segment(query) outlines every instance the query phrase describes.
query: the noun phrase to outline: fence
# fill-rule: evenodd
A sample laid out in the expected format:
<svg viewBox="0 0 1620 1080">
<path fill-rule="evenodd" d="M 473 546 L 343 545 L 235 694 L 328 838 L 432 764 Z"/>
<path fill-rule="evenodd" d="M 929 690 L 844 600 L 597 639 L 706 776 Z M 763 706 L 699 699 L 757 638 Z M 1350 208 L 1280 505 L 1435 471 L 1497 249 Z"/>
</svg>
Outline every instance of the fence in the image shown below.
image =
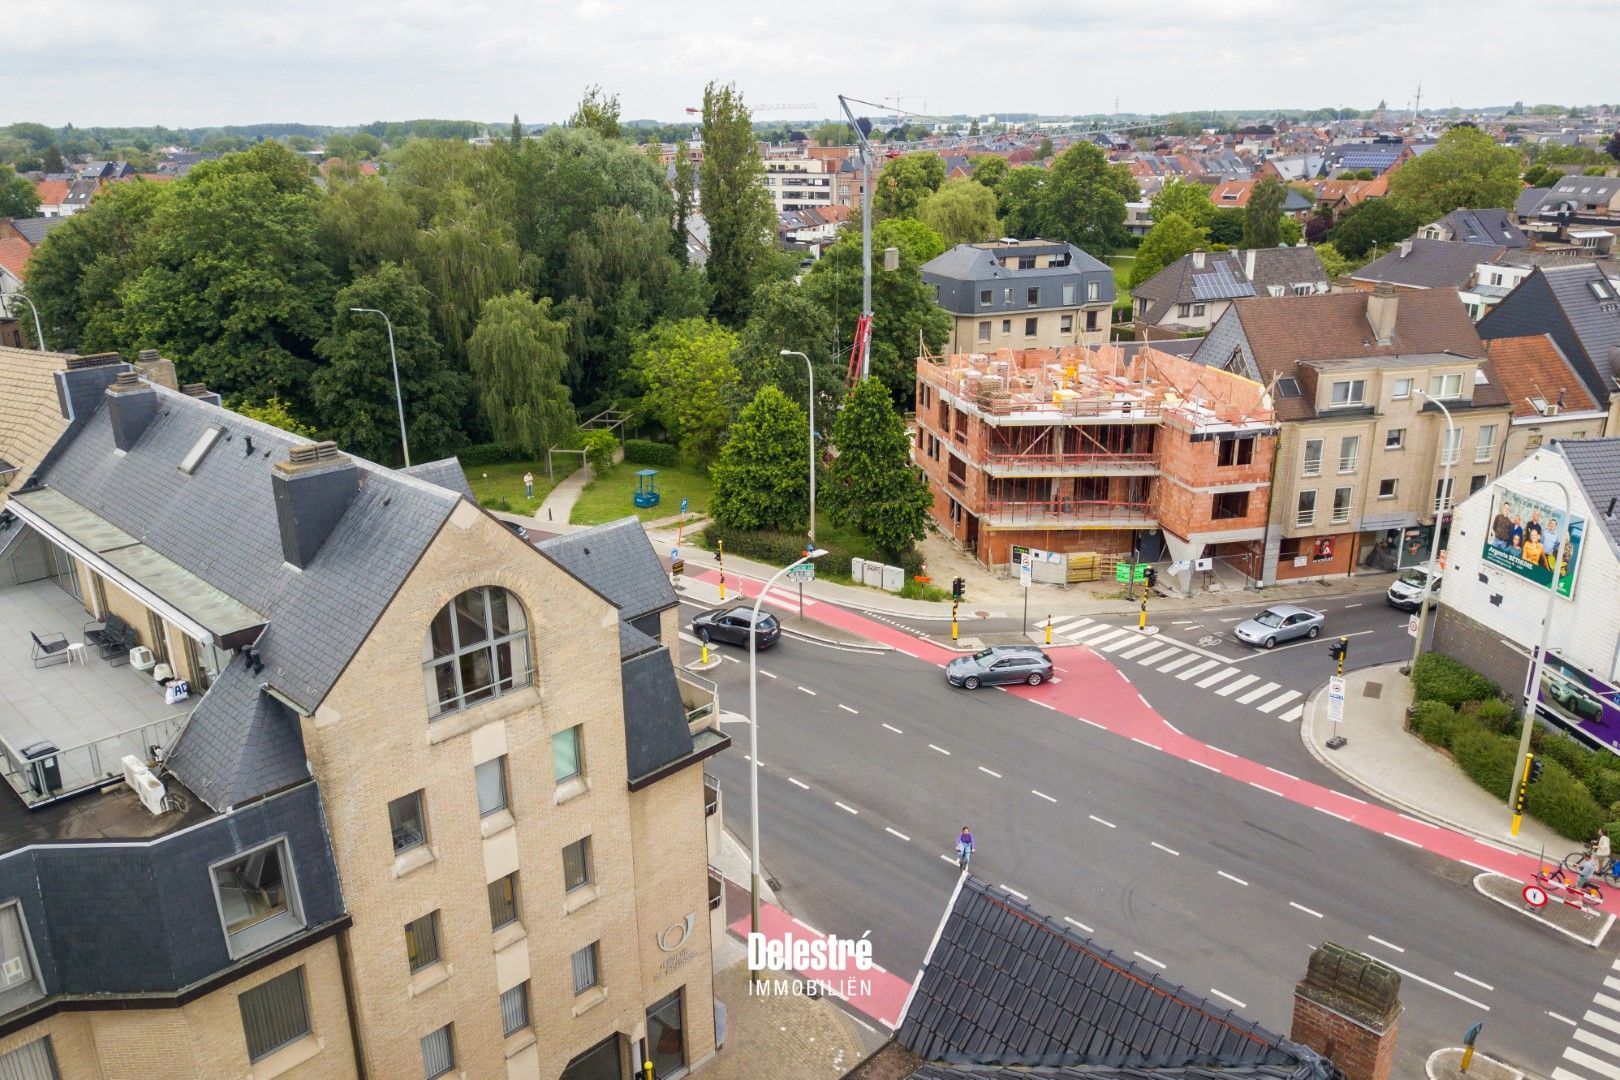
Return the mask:
<svg viewBox="0 0 1620 1080">
<path fill-rule="evenodd" d="M 166 751 L 183 726 L 189 712 L 179 714 L 90 742 L 44 754 L 24 755 L 2 737 L 0 743 L 5 780 L 30 808 L 102 785 L 123 776 L 121 758 L 131 754 L 144 763 Z"/>
</svg>

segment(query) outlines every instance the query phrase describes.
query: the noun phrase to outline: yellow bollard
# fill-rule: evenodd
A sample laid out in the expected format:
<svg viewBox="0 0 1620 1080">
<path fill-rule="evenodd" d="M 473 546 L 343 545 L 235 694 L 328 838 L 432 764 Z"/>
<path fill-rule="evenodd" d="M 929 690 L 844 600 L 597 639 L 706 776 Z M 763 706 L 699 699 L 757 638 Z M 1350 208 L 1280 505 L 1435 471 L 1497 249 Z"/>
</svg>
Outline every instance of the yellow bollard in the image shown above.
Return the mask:
<svg viewBox="0 0 1620 1080">
<path fill-rule="evenodd" d="M 643 1068 L 645 1076 L 645 1080 L 654 1080 L 654 1064 L 650 1059 L 644 1062 Z"/>
<path fill-rule="evenodd" d="M 1052 641 L 1052 616 L 1049 614 L 1045 629 L 1045 644 L 1049 646 Z"/>
<path fill-rule="evenodd" d="M 723 539 L 717 544 L 717 563 L 719 567 L 719 598 L 722 603 L 725 599 L 725 582 L 723 566 L 723 558 L 724 550 Z"/>
<path fill-rule="evenodd" d="M 951 625 L 951 639 L 954 644 L 958 639 L 957 602 L 953 601 Z"/>
<path fill-rule="evenodd" d="M 1145 595 L 1141 602 L 1139 621 L 1139 630 L 1147 628 L 1147 601 Z"/>
<path fill-rule="evenodd" d="M 706 666 L 710 663 L 709 655 L 709 650 L 708 641 L 704 640 L 701 645 L 701 663 Z"/>
<path fill-rule="evenodd" d="M 1460 1066 L 1460 1071 L 1466 1073 L 1468 1070 L 1474 1051 L 1474 1047 L 1470 1045 L 1465 1047 Z"/>
</svg>

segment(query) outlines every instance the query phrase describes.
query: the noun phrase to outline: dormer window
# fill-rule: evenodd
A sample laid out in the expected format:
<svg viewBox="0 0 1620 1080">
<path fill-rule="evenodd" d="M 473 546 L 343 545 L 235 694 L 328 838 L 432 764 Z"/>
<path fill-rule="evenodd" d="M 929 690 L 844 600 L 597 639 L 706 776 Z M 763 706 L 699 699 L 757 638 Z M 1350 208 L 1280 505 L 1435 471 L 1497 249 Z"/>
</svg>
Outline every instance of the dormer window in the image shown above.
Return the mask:
<svg viewBox="0 0 1620 1080">
<path fill-rule="evenodd" d="M 1429 397 L 1439 399 L 1451 399 L 1460 397 L 1462 389 L 1462 376 L 1459 372 L 1442 375 L 1431 375 L 1429 386 Z"/>
</svg>

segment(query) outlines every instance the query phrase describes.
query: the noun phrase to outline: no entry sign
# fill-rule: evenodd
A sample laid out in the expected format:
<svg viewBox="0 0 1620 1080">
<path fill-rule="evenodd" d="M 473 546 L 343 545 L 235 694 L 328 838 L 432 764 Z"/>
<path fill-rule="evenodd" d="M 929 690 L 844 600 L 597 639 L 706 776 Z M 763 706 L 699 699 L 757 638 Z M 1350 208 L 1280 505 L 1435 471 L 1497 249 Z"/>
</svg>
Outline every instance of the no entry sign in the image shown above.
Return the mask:
<svg viewBox="0 0 1620 1080">
<path fill-rule="evenodd" d="M 1548 902 L 1548 895 L 1543 889 L 1536 885 L 1526 885 L 1522 891 L 1523 898 L 1528 905 L 1535 908 L 1544 907 Z"/>
</svg>

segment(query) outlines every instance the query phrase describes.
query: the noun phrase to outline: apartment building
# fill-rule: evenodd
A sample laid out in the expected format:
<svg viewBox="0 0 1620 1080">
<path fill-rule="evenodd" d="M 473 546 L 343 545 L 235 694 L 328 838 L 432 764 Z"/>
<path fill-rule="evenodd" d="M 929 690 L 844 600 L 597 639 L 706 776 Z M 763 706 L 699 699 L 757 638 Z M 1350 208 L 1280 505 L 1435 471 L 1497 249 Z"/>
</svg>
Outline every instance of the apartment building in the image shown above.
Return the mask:
<svg viewBox="0 0 1620 1080">
<path fill-rule="evenodd" d="M 922 279 L 934 290 L 936 303 L 952 315 L 953 327 L 947 347 L 950 353 L 989 352 L 1001 349 L 1058 348 L 1073 345 L 1101 345 L 1108 341 L 1115 287 L 1111 268 L 1070 243 L 1006 239 L 996 242 L 959 245 L 921 266 Z"/>
<path fill-rule="evenodd" d="M 1447 520 L 1457 492 L 1466 496 L 1487 486 L 1497 474 L 1511 413 L 1504 387 L 1492 377 L 1484 346 L 1454 291 L 1399 292 L 1386 283 L 1369 292 L 1247 300 L 1236 302 L 1192 356 L 1195 362 L 1241 373 L 1266 385 L 1274 401 L 1281 428 L 1273 477 L 1269 526 L 1260 560 L 1265 583 L 1399 568 L 1426 561 L 1432 527 Z M 1442 403 L 1456 427 L 1450 435 Z"/>
<path fill-rule="evenodd" d="M 0 1076 L 39 1077 L 629 1077 L 651 1059 L 662 1077 L 699 1067 L 714 1053 L 709 791 L 700 763 L 730 742 L 713 727 L 713 694 L 673 665 L 677 596 L 634 520 L 530 544 L 476 507 L 453 460 L 392 471 L 229 412 L 201 388 L 170 389 L 115 356 L 73 358 L 0 350 L 0 767 L 11 790 L 0 797 Z"/>
<path fill-rule="evenodd" d="M 1236 300 L 1261 296 L 1305 295 L 1332 291 L 1331 281 L 1316 252 L 1311 247 L 1277 247 L 1216 252 L 1195 251 L 1181 257 L 1133 290 L 1133 332 L 1138 340 L 1165 340 L 1206 333 Z"/>
<path fill-rule="evenodd" d="M 1128 554 L 1135 548 L 1147 559 L 1170 558 L 1183 589 L 1200 559 L 1232 559 L 1240 571 L 1265 531 L 1275 430 L 1274 415 L 1260 383 L 1144 347 L 1132 353 L 1110 346 L 1005 351 L 918 358 L 916 457 L 934 490 L 933 516 L 938 526 L 988 567 L 1010 567 L 1018 547 L 1058 554 L 1081 551 Z"/>
<path fill-rule="evenodd" d="M 828 207 L 835 204 L 833 176 L 825 160 L 811 157 L 770 157 L 763 162 L 765 184 L 770 193 L 775 211 L 779 214 L 797 210 Z"/>
</svg>

